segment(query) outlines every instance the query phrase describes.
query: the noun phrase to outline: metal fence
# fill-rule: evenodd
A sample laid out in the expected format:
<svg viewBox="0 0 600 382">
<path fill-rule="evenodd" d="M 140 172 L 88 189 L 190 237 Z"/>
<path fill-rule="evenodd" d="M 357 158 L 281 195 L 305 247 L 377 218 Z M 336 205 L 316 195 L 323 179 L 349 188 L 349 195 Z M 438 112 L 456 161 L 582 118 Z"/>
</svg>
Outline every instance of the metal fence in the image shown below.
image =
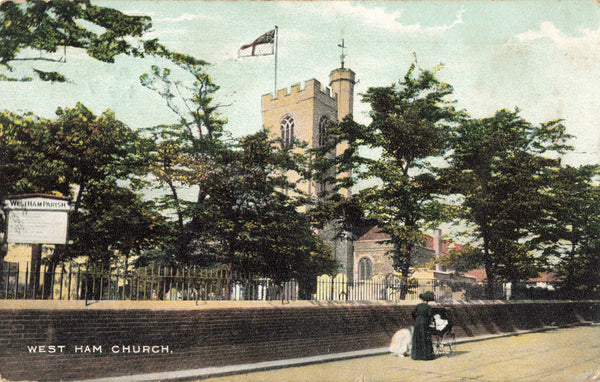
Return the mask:
<svg viewBox="0 0 600 382">
<path fill-rule="evenodd" d="M 449 284 L 434 279 L 406 280 L 399 277 L 390 276 L 386 277 L 382 276 L 376 276 L 369 280 L 353 281 L 348 280 L 344 274 L 339 274 L 335 276 L 323 275 L 318 278 L 317 283 L 317 289 L 313 299 L 324 301 L 386 301 L 390 302 L 409 301 L 418 301 L 421 293 L 428 291 L 433 291 L 437 301 L 465 300 L 465 293 L 461 290 L 454 292 Z"/>
<path fill-rule="evenodd" d="M 370 280 L 358 281 L 348 280 L 344 274 L 333 276 L 321 275 L 311 287 L 299 285 L 298 281 L 292 280 L 281 283 L 276 283 L 267 278 L 235 273 L 231 275 L 224 269 L 149 267 L 137 268 L 127 272 L 117 269 L 101 272 L 88 269 L 85 265 L 71 264 L 60 264 L 55 267 L 44 266 L 33 272 L 27 264 L 23 267 L 16 263 L 4 263 L 0 276 L 0 299 L 104 300 L 298 300 L 303 286 L 303 298 L 319 301 L 383 301 L 394 302 L 419 300 L 419 295 L 426 291 L 433 291 L 438 302 L 457 301 L 482 298 L 483 292 L 478 296 L 473 294 L 473 288 L 458 288 L 454 285 L 433 279 L 406 280 L 396 277 L 375 276 Z"/>
<path fill-rule="evenodd" d="M 43 265 L 39 271 L 32 271 L 28 264 L 22 268 L 18 264 L 4 263 L 0 278 L 0 299 L 44 299 L 67 300 L 294 300 L 298 298 L 298 283 L 292 280 L 284 283 L 275 283 L 266 278 L 248 276 L 235 273 L 230 277 L 225 269 L 212 270 L 193 268 L 143 267 L 127 272 L 122 270 L 98 271 L 87 269 L 84 265 L 74 264 L 59 265 L 54 268 Z"/>
</svg>

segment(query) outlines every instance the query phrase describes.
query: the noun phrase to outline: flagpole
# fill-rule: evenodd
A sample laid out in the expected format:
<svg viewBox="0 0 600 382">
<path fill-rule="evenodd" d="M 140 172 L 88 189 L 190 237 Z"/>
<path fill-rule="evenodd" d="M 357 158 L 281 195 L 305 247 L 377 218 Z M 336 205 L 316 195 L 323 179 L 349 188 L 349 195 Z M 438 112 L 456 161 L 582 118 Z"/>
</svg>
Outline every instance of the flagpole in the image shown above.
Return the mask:
<svg viewBox="0 0 600 382">
<path fill-rule="evenodd" d="M 279 27 L 275 26 L 275 35 L 274 60 L 274 97 L 277 97 L 277 68 L 278 48 L 278 28 Z"/>
</svg>

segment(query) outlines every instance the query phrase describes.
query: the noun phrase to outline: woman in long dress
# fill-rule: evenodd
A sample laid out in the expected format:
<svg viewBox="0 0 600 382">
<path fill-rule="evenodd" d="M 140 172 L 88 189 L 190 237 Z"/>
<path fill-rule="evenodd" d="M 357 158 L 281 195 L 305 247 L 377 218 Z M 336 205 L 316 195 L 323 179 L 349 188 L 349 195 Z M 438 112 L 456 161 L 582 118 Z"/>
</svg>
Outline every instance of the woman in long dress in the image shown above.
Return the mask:
<svg viewBox="0 0 600 382">
<path fill-rule="evenodd" d="M 427 302 L 435 300 L 433 292 L 429 291 L 418 296 L 424 301 L 417 305 L 413 311 L 412 315 L 415 320 L 412 342 L 411 357 L 414 360 L 432 360 L 435 358 L 431 336 L 430 327 L 432 320 L 432 309 Z"/>
</svg>

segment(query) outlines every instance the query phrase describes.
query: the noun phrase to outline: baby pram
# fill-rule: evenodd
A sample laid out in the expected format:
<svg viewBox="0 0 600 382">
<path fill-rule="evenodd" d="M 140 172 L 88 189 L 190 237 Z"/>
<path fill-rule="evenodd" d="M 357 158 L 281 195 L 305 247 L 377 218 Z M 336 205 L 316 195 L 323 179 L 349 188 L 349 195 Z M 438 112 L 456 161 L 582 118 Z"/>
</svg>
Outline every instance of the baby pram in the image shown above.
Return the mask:
<svg viewBox="0 0 600 382">
<path fill-rule="evenodd" d="M 444 355 L 450 356 L 452 354 L 455 344 L 455 336 L 452 330 L 453 325 L 452 318 L 449 310 L 441 307 L 432 307 L 433 320 L 430 326 L 430 330 L 433 342 L 434 352 L 437 356 Z"/>
</svg>

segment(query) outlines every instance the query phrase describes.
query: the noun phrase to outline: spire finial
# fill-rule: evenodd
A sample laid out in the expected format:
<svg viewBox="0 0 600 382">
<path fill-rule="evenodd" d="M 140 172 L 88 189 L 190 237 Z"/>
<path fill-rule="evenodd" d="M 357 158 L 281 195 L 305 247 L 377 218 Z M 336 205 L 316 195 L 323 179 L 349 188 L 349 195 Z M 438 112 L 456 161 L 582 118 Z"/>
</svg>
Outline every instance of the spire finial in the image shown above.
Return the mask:
<svg viewBox="0 0 600 382">
<path fill-rule="evenodd" d="M 341 63 L 341 67 L 343 70 L 344 66 L 344 61 L 346 56 L 345 53 L 344 49 L 346 48 L 345 45 L 344 39 L 342 39 L 342 43 L 337 46 L 340 47 L 342 52 L 340 56 Z"/>
</svg>

